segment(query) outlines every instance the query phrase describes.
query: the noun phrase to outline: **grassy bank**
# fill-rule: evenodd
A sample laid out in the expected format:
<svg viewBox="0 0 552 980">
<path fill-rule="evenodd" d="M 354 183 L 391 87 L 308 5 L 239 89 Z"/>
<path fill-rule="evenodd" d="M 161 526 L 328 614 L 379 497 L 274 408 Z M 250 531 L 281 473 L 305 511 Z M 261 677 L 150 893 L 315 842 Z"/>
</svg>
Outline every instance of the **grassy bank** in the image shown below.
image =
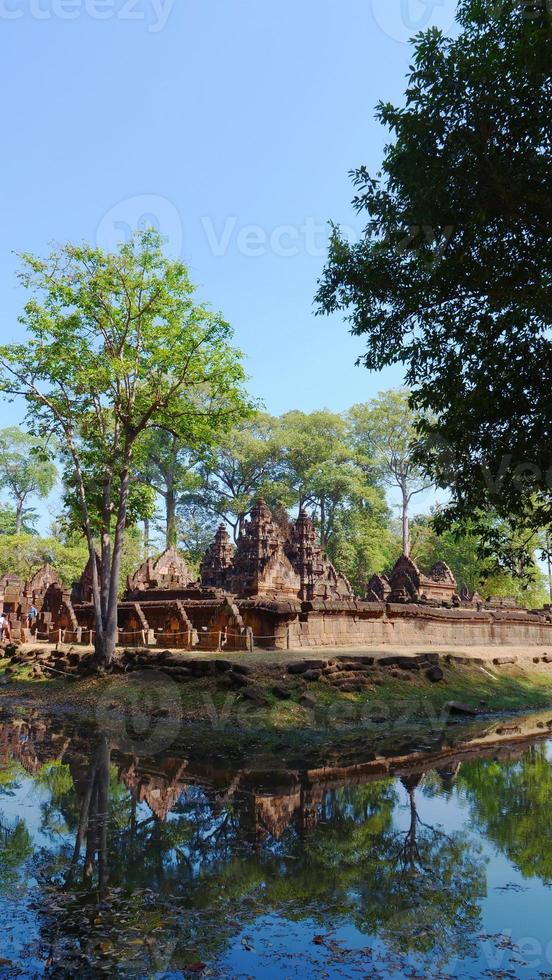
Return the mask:
<svg viewBox="0 0 552 980">
<path fill-rule="evenodd" d="M 413 670 L 374 665 L 367 670 L 362 690 L 341 690 L 327 683 L 327 678 L 288 674 L 284 663 L 258 662 L 247 667 L 239 687 L 229 684 L 227 675 L 214 673 L 208 676 L 182 678 L 160 668 L 152 672 L 141 669 L 134 673 L 82 678 L 48 672 L 42 677 L 33 676 L 33 667 L 0 660 L 0 705 L 43 705 L 52 711 L 80 714 L 89 718 L 123 717 L 131 711 L 140 711 L 158 718 L 172 718 L 182 724 L 203 724 L 218 728 L 248 729 L 255 728 L 268 732 L 332 730 L 344 727 L 429 726 L 455 720 L 464 713 L 458 707 L 462 705 L 479 715 L 500 712 L 542 710 L 552 705 L 552 665 L 526 663 L 499 667 L 488 664 L 452 662 L 445 658 L 439 660 L 443 678 L 433 683 L 425 669 Z"/>
</svg>

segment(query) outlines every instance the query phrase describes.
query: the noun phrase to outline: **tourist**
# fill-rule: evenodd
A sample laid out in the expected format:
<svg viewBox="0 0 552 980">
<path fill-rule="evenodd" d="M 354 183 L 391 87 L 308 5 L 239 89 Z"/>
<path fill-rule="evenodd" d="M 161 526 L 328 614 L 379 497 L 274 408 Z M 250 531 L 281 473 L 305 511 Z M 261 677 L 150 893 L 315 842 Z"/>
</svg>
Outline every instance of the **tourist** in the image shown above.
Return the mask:
<svg viewBox="0 0 552 980">
<path fill-rule="evenodd" d="M 37 617 L 37 611 L 33 603 L 28 612 L 27 617 L 28 627 L 31 632 L 35 624 Z"/>
<path fill-rule="evenodd" d="M 4 639 L 9 640 L 11 635 L 10 626 L 9 620 L 3 612 L 0 616 L 0 642 L 4 642 Z"/>
</svg>

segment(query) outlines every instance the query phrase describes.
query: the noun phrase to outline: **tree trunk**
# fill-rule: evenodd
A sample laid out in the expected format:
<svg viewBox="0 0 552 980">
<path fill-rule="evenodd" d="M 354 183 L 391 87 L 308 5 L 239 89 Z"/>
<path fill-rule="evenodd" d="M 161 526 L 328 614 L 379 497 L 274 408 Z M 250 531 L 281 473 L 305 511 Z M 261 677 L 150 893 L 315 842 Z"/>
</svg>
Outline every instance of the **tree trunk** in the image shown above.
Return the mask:
<svg viewBox="0 0 552 980">
<path fill-rule="evenodd" d="M 16 520 L 15 533 L 18 538 L 21 535 L 24 498 L 17 498 L 16 513 Z"/>
<path fill-rule="evenodd" d="M 87 781 L 85 793 L 80 809 L 78 829 L 70 868 L 65 880 L 65 888 L 70 889 L 74 882 L 83 842 L 88 832 L 90 807 L 96 780 L 96 766 L 93 762 L 91 765 Z"/>
<path fill-rule="evenodd" d="M 176 547 L 177 541 L 176 510 L 176 494 L 173 485 L 168 485 L 165 499 L 166 503 L 166 548 Z"/>
<path fill-rule="evenodd" d="M 410 532 L 409 509 L 409 499 L 408 494 L 403 487 L 402 496 L 402 534 L 403 554 L 408 557 L 410 556 L 411 547 Z"/>
<path fill-rule="evenodd" d="M 326 513 L 325 498 L 323 495 L 320 502 L 320 544 L 323 550 L 326 550 L 327 543 L 326 532 Z"/>
<path fill-rule="evenodd" d="M 100 590 L 102 617 L 104 624 L 107 620 L 107 613 L 109 597 L 111 562 L 111 544 L 109 534 L 105 529 L 102 529 L 101 536 L 101 586 Z"/>
<path fill-rule="evenodd" d="M 549 532 L 546 532 L 545 543 L 546 548 L 547 552 L 547 568 L 548 572 L 549 594 L 551 602 L 552 604 L 552 553 L 551 555 L 552 540 Z"/>
<path fill-rule="evenodd" d="M 96 648 L 96 656 L 101 667 L 106 668 L 111 664 L 116 648 L 118 625 L 118 601 L 122 556 L 127 517 L 130 477 L 131 444 L 126 445 L 120 485 L 118 514 L 113 545 L 107 615 L 103 643 Z"/>
<path fill-rule="evenodd" d="M 150 553 L 150 522 L 149 518 L 144 518 L 143 524 L 144 528 L 144 557 L 147 559 Z"/>
</svg>

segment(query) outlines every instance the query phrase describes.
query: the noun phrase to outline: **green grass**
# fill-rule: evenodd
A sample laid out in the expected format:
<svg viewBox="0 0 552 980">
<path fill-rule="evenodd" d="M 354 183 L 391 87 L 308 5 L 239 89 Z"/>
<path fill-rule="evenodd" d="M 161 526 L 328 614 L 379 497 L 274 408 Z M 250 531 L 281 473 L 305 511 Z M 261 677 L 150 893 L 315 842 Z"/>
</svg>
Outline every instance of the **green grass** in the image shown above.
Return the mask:
<svg viewBox="0 0 552 980">
<path fill-rule="evenodd" d="M 188 723 L 211 723 L 214 717 L 238 728 L 256 727 L 265 731 L 286 732 L 336 728 L 345 723 L 362 727 L 373 722 L 385 726 L 385 720 L 395 725 L 427 722 L 442 714 L 447 701 L 459 701 L 490 712 L 530 711 L 552 707 L 552 673 L 508 668 L 482 668 L 476 665 L 444 665 L 444 681 L 431 685 L 424 672 L 376 670 L 369 677 L 374 681 L 371 689 L 357 693 L 347 694 L 320 682 L 308 685 L 305 690 L 316 699 L 316 710 L 304 709 L 298 702 L 303 691 L 298 683 L 289 701 L 280 701 L 272 693 L 275 677 L 261 672 L 251 681 L 263 691 L 268 703 L 263 709 L 241 699 L 238 692 L 225 690 L 215 678 L 198 679 L 179 684 L 168 680 L 166 705 L 179 704 L 179 711 Z M 28 699 L 30 703 L 79 712 L 93 718 L 98 702 L 105 697 L 123 710 L 130 697 L 135 703 L 148 692 L 148 682 L 131 675 L 66 681 L 60 678 L 33 678 L 29 666 L 18 666 L 9 684 L 0 688 L 0 705 L 14 699 Z M 0 660 L 0 676 L 8 662 Z"/>
</svg>

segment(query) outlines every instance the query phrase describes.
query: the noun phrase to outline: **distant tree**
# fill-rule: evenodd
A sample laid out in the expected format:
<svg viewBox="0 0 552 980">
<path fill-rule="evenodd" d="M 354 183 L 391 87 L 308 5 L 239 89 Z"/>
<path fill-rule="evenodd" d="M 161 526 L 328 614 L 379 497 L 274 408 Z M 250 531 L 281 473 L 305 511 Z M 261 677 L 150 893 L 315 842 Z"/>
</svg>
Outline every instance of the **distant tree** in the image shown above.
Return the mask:
<svg viewBox="0 0 552 980">
<path fill-rule="evenodd" d="M 25 505 L 31 497 L 45 498 L 52 491 L 57 475 L 57 470 L 53 463 L 45 457 L 45 447 L 43 442 L 15 426 L 0 430 L 0 487 L 8 492 L 15 505 L 15 534 L 19 535 L 22 531 L 23 522 L 25 517 Z"/>
<path fill-rule="evenodd" d="M 17 516 L 15 508 L 6 504 L 0 503 L 0 535 L 15 535 L 17 526 Z M 38 520 L 38 515 L 33 508 L 25 508 L 22 515 L 22 521 L 20 531 L 21 535 L 27 535 L 36 534 L 36 524 Z"/>
<path fill-rule="evenodd" d="M 16 574 L 25 581 L 29 580 L 44 564 L 50 564 L 55 567 L 57 573 L 64 584 L 70 586 L 80 577 L 87 560 L 87 550 L 85 541 L 81 537 L 69 543 L 63 543 L 53 538 L 44 538 L 23 533 L 19 536 L 11 535 L 0 535 L 0 576 L 10 573 Z"/>
<path fill-rule="evenodd" d="M 552 773 L 546 744 L 533 744 L 518 758 L 501 760 L 500 765 L 493 760 L 483 761 L 462 768 L 459 779 L 463 799 L 467 801 L 474 827 L 480 830 L 519 871 L 525 879 L 538 877 L 548 886 L 552 876 L 552 855 L 545 844 L 552 830 L 552 817 L 549 802 L 552 785 Z"/>
<path fill-rule="evenodd" d="M 416 36 L 406 96 L 400 107 L 380 103 L 377 116 L 390 133 L 380 174 L 371 175 L 364 166 L 354 171 L 355 208 L 366 220 L 362 241 L 350 245 L 336 227 L 317 297 L 320 312 L 345 312 L 353 334 L 365 338 L 368 347 L 362 360 L 371 371 L 393 364 L 404 365 L 414 407 L 434 414 L 423 425 L 443 449 L 423 453 L 438 485 L 451 487 L 451 502 L 439 515 L 441 527 L 472 521 L 481 513 L 480 535 L 512 569 L 520 563 L 484 519 L 490 506 L 517 531 L 552 529 L 552 356 L 551 249 L 552 199 L 550 183 L 552 92 L 550 73 L 552 14 L 546 0 L 459 0 L 457 16 L 460 32 L 451 40 L 435 28 Z M 533 557 L 519 533 L 518 550 L 529 568 Z"/>
<path fill-rule="evenodd" d="M 315 509 L 320 509 L 320 491 L 314 487 L 314 481 L 324 466 L 338 467 L 349 466 L 352 460 L 352 452 L 347 440 L 346 425 L 341 415 L 325 410 L 320 410 L 309 413 L 296 410 L 284 414 L 281 419 L 283 452 L 284 456 L 284 478 L 295 505 L 299 508 L 309 506 Z"/>
<path fill-rule="evenodd" d="M 339 571 L 348 577 L 356 594 L 361 596 L 365 594 L 367 582 L 374 573 L 381 573 L 392 567 L 400 553 L 400 543 L 390 526 L 388 511 L 381 493 L 374 489 L 368 501 L 355 503 L 351 506 L 340 509 L 336 517 L 332 535 L 329 542 L 328 554 Z"/>
<path fill-rule="evenodd" d="M 231 329 L 221 316 L 194 302 L 194 290 L 184 263 L 164 258 L 160 237 L 150 229 L 136 234 L 113 255 L 87 245 L 62 247 L 45 260 L 23 255 L 22 284 L 32 293 L 21 320 L 28 329 L 25 342 L 0 347 L 0 387 L 8 397 L 25 397 L 28 408 L 28 423 L 36 436 L 56 435 L 64 459 L 67 484 L 77 504 L 90 556 L 95 554 L 97 538 L 101 543 L 101 573 L 92 562 L 97 664 L 103 668 L 112 662 L 117 632 L 117 608 L 125 534 L 129 519 L 135 464 L 141 441 L 152 428 L 176 434 L 190 449 L 210 445 L 250 409 L 243 389 L 244 375 L 240 354 L 231 347 Z"/>
<path fill-rule="evenodd" d="M 497 569 L 493 559 L 482 557 L 481 544 L 475 529 L 471 533 L 463 527 L 448 529 L 439 534 L 435 528 L 434 517 L 418 515 L 411 524 L 412 542 L 412 556 L 422 569 L 428 570 L 439 560 L 444 560 L 453 571 L 459 588 L 466 586 L 470 591 L 479 593 L 483 596 L 506 596 L 515 598 L 520 605 L 535 608 L 541 608 L 548 598 L 544 575 L 535 559 L 539 548 L 538 538 L 534 540 L 532 567 L 528 568 L 525 576 L 514 575 L 506 569 Z"/>
<path fill-rule="evenodd" d="M 214 452 L 210 453 L 199 463 L 189 481 L 188 489 L 182 494 L 181 503 L 183 508 L 193 505 L 227 523 L 232 529 L 236 541 L 244 519 L 251 510 L 259 496 L 265 496 L 270 506 L 292 503 L 287 486 L 282 478 L 282 450 L 279 421 L 265 413 L 258 413 L 250 420 L 242 423 L 229 432 L 221 439 Z"/>
<path fill-rule="evenodd" d="M 192 502 L 180 504 L 177 515 L 178 545 L 189 565 L 199 571 L 199 565 L 207 549 L 212 542 L 216 532 L 219 521 L 211 512 Z"/>
<path fill-rule="evenodd" d="M 141 446 L 141 460 L 137 466 L 137 480 L 154 490 L 163 499 L 165 518 L 165 541 L 166 547 L 176 546 L 178 537 L 177 516 L 177 509 L 181 492 L 185 493 L 188 486 L 188 478 L 196 459 L 176 433 L 159 429 L 149 431 Z"/>
<path fill-rule="evenodd" d="M 31 835 L 24 820 L 18 817 L 12 822 L 7 822 L 0 810 L 0 837 L 2 841 L 0 867 L 0 895 L 18 884 L 21 867 L 33 854 L 33 844 Z"/>
<path fill-rule="evenodd" d="M 405 555 L 410 555 L 410 507 L 413 497 L 430 489 L 432 483 L 415 459 L 416 444 L 419 439 L 418 419 L 410 408 L 408 391 L 391 391 L 384 392 L 370 402 L 353 406 L 348 413 L 353 441 L 359 463 L 368 474 L 377 474 L 385 486 L 398 489 L 400 497 L 402 536 L 402 548 Z"/>
<path fill-rule="evenodd" d="M 340 415 L 323 409 L 309 413 L 294 411 L 286 413 L 281 420 L 281 433 L 284 460 L 283 479 L 288 488 L 288 499 L 297 507 L 309 510 L 319 530 L 320 542 L 324 548 L 328 548 L 335 532 L 337 521 L 344 508 L 355 506 L 373 507 L 378 508 L 381 504 L 381 499 L 376 500 L 373 483 L 357 464 L 354 451 L 349 440 L 346 420 Z"/>
</svg>

